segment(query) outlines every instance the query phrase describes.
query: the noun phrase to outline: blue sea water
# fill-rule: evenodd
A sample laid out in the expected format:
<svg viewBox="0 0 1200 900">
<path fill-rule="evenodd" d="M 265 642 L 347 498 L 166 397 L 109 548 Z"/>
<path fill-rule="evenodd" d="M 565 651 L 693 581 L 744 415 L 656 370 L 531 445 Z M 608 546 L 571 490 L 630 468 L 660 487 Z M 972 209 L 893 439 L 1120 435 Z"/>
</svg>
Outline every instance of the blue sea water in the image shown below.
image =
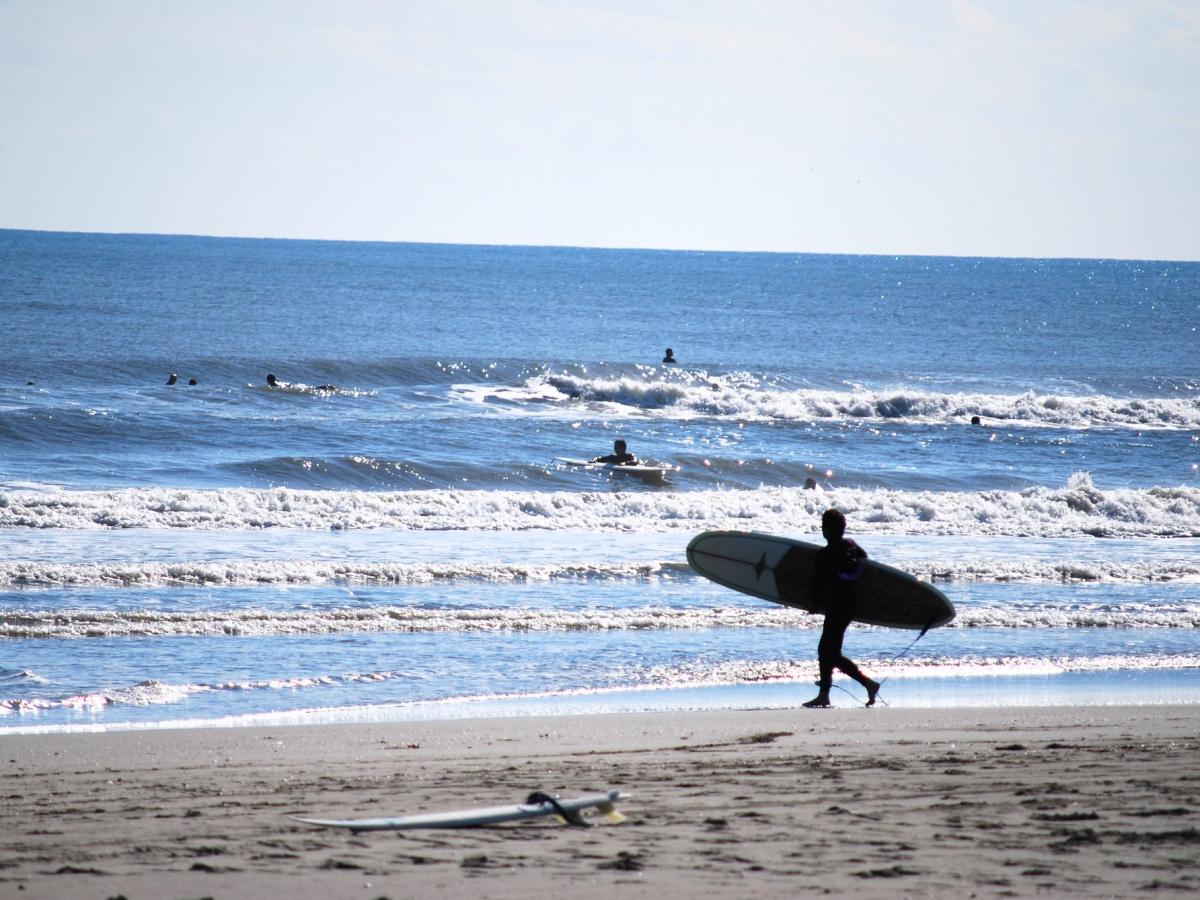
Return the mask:
<svg viewBox="0 0 1200 900">
<path fill-rule="evenodd" d="M 691 535 L 726 527 L 814 537 L 822 509 L 837 505 L 872 556 L 936 581 L 958 607 L 959 619 L 908 647 L 913 633 L 855 627 L 846 649 L 886 683 L 883 698 L 897 706 L 1030 702 L 1200 702 L 1200 353 L 1200 263 L 806 255 L 326 242 L 0 231 L 0 730 L 159 726 L 186 722 L 311 721 L 733 705 L 796 705 L 811 695 L 818 619 L 727 591 L 692 574 L 682 552 Z M 555 460 L 607 452 L 619 436 L 642 458 L 669 468 L 664 480 L 585 470 Z M 680 363 L 659 363 L 669 345 Z"/>
</svg>

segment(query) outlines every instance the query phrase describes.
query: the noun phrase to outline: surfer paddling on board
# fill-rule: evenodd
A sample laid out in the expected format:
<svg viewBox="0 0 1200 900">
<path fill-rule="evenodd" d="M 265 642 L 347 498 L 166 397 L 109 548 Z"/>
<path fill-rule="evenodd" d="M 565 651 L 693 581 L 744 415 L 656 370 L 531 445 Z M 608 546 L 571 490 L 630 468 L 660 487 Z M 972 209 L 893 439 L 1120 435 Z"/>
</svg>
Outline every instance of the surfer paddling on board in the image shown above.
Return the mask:
<svg viewBox="0 0 1200 900">
<path fill-rule="evenodd" d="M 279 381 L 273 373 L 268 373 L 266 377 L 266 383 L 268 388 L 284 390 L 295 392 L 333 392 L 337 390 L 336 386 L 331 384 L 325 384 L 314 386 L 309 386 L 301 384 L 294 385 L 289 383 Z"/>
<path fill-rule="evenodd" d="M 865 675 L 842 651 L 844 634 L 851 622 L 854 611 L 846 586 L 860 576 L 865 566 L 866 552 L 852 540 L 845 537 L 846 519 L 837 509 L 827 509 L 822 517 L 822 533 L 828 544 L 819 551 L 814 570 L 812 592 L 814 597 L 819 598 L 825 617 L 818 649 L 820 678 L 818 696 L 802 705 L 808 708 L 829 708 L 833 669 L 837 668 L 867 689 L 867 707 L 873 706 L 880 687 L 879 683 Z"/>
<path fill-rule="evenodd" d="M 591 462 L 600 463 L 605 463 L 619 465 L 637 465 L 637 459 L 636 455 L 627 451 L 626 441 L 617 438 L 614 442 L 613 454 L 602 456 L 592 458 Z"/>
</svg>

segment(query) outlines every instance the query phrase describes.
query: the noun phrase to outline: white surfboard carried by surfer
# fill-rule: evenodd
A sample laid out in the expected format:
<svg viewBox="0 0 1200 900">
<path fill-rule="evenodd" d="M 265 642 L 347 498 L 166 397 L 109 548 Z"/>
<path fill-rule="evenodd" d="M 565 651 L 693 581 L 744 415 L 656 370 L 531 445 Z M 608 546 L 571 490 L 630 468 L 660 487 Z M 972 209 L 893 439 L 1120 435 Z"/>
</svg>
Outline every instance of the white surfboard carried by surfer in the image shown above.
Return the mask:
<svg viewBox="0 0 1200 900">
<path fill-rule="evenodd" d="M 670 473 L 678 471 L 678 466 L 645 463 L 627 464 L 604 463 L 586 459 L 563 457 L 554 457 L 554 461 L 560 465 L 637 478 L 649 481 L 665 481 Z"/>
<path fill-rule="evenodd" d="M 346 829 L 356 832 L 367 831 L 476 827 L 548 816 L 553 816 L 563 823 L 578 826 L 589 826 L 593 823 L 584 816 L 584 812 L 594 810 L 613 824 L 623 822 L 625 818 L 616 808 L 615 803 L 630 796 L 617 790 L 610 790 L 604 793 L 589 795 L 567 800 L 561 800 L 546 793 L 536 792 L 529 795 L 524 803 L 509 805 L 477 808 L 437 813 L 426 813 L 400 817 L 355 819 L 329 819 L 292 816 L 297 821 L 317 826 Z"/>
<path fill-rule="evenodd" d="M 692 538 L 687 548 L 687 560 L 694 570 L 712 581 L 743 593 L 813 613 L 822 612 L 811 592 L 814 566 L 821 546 L 793 539 L 754 532 L 709 531 Z M 924 631 L 950 623 L 956 614 L 952 603 L 935 587 L 893 567 L 868 559 L 862 575 L 846 585 L 855 608 L 854 621 L 866 624 Z"/>
</svg>

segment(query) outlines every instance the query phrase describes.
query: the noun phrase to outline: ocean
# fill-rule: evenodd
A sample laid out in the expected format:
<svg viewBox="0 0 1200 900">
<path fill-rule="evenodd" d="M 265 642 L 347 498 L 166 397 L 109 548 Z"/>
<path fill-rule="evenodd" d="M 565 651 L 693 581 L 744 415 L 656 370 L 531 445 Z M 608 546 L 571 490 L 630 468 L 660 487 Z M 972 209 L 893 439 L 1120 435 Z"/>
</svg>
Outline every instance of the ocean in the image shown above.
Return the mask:
<svg viewBox="0 0 1200 900">
<path fill-rule="evenodd" d="M 957 606 L 956 622 L 925 634 L 854 626 L 845 650 L 885 685 L 880 699 L 895 707 L 1200 701 L 1200 263 L 912 257 L 399 244 L 5 231 L 0 239 L 0 733 L 759 706 L 794 707 L 813 696 L 820 619 L 727 590 L 692 574 L 683 555 L 689 538 L 707 529 L 755 530 L 817 540 L 821 511 L 837 506 L 870 556 L 934 581 Z M 619 437 L 641 458 L 670 468 L 664 480 L 568 466 L 555 459 L 608 453 Z M 841 679 L 834 705 L 854 706 L 862 689 Z"/>
</svg>

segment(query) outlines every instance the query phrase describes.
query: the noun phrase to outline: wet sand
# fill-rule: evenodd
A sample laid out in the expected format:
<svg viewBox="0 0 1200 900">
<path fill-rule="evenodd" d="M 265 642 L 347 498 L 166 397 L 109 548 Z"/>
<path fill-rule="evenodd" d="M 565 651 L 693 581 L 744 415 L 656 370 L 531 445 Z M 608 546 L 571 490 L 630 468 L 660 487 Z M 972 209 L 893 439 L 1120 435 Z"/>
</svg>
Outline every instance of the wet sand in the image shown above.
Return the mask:
<svg viewBox="0 0 1200 900">
<path fill-rule="evenodd" d="M 919 710 L 857 709 L 661 713 L 550 718 L 13 736 L 0 738 L 3 779 L 0 808 L 0 897 L 11 898 L 388 897 L 776 897 L 824 893 L 857 897 L 1180 896 L 1200 894 L 1200 705 Z M 374 817 L 518 802 L 537 788 L 570 797 L 611 788 L 627 791 L 625 824 L 572 829 L 548 818 L 476 829 L 355 834 L 306 826 L 288 816 Z"/>
</svg>

